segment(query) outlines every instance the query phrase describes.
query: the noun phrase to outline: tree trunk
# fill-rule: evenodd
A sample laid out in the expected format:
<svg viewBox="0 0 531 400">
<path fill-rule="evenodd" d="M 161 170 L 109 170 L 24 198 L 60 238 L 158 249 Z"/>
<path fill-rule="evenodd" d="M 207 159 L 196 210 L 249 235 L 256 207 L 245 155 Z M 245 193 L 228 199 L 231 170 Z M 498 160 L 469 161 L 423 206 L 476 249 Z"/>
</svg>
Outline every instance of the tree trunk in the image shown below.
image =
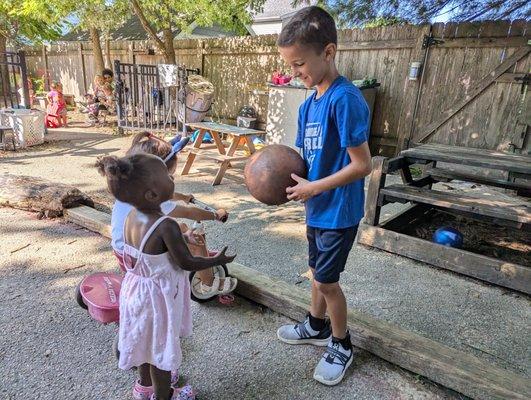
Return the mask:
<svg viewBox="0 0 531 400">
<path fill-rule="evenodd" d="M 95 28 L 90 28 L 90 33 L 91 41 L 93 46 L 94 66 L 95 74 L 97 75 L 101 74 L 102 70 L 105 68 L 103 56 L 100 39 L 100 35 L 99 31 Z"/>
<path fill-rule="evenodd" d="M 34 177 L 5 174 L 0 176 L 0 206 L 5 206 L 32 211 L 39 212 L 41 216 L 52 217 L 61 216 L 64 209 L 83 205 L 94 207 L 94 202 L 88 196 L 73 186 L 65 184 L 52 182 L 44 179 Z"/>
<path fill-rule="evenodd" d="M 164 52 L 164 59 L 167 64 L 176 64 L 176 56 L 173 41 L 173 33 L 170 27 L 163 29 Z"/>
<path fill-rule="evenodd" d="M 137 16 L 142 26 L 151 39 L 155 44 L 155 45 L 164 56 L 165 62 L 175 64 L 175 52 L 173 48 L 173 34 L 172 37 L 172 42 L 170 47 L 169 42 L 167 40 L 167 33 L 164 33 L 164 42 L 157 36 L 157 33 L 144 14 L 142 9 L 140 5 L 137 0 L 130 0 L 134 12 Z"/>
<path fill-rule="evenodd" d="M 8 69 L 7 65 L 4 63 L 7 61 L 4 53 L 6 52 L 7 44 L 7 38 L 1 35 L 0 36 L 0 62 L 5 64 L 0 65 L 0 108 L 8 105 L 7 100 L 10 95 L 10 87 Z"/>
<path fill-rule="evenodd" d="M 113 68 L 113 66 L 111 56 L 110 41 L 109 37 L 106 37 L 105 42 L 105 64 L 106 68 L 114 69 Z"/>
</svg>

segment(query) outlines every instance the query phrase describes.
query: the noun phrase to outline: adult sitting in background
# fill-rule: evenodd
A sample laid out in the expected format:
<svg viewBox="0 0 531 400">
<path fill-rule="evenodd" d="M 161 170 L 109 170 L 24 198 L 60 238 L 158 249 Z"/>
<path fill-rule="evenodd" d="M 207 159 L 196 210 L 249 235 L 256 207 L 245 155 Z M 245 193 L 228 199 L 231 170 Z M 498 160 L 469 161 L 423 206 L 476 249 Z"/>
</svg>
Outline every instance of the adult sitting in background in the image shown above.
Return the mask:
<svg viewBox="0 0 531 400">
<path fill-rule="evenodd" d="M 114 90 L 114 86 L 113 75 L 114 77 L 112 70 L 108 68 L 104 68 L 106 69 L 103 69 L 101 75 L 103 76 L 104 82 L 109 84 L 111 85 L 113 90 Z"/>
</svg>

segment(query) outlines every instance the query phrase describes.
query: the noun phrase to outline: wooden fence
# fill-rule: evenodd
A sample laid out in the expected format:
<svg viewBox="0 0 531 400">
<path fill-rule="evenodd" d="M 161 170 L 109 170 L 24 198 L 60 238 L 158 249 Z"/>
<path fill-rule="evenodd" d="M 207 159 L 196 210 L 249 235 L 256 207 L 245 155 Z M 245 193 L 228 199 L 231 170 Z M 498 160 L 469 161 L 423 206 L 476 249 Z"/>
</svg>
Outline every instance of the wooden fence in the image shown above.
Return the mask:
<svg viewBox="0 0 531 400">
<path fill-rule="evenodd" d="M 372 76 L 381 83 L 376 100 L 371 132 L 371 147 L 374 155 L 393 155 L 400 149 L 418 142 L 440 143 L 471 147 L 529 152 L 529 98 L 524 80 L 529 78 L 531 64 L 528 20 L 473 23 L 454 23 L 414 26 L 409 25 L 340 31 L 337 61 L 340 73 L 353 80 Z M 257 108 L 260 123 L 265 123 L 267 112 L 267 88 L 265 84 L 274 69 L 289 70 L 280 57 L 275 44 L 276 35 L 252 37 L 176 40 L 174 44 L 178 62 L 200 70 L 216 87 L 216 101 L 212 110 L 213 117 L 233 122 L 241 106 L 248 104 Z M 79 42 L 40 48 L 26 49 L 29 76 L 38 76 L 48 69 L 51 80 L 61 80 L 66 92 L 79 96 L 91 89 L 94 75 L 91 43 Z M 149 41 L 116 41 L 111 43 L 111 58 L 137 64 L 154 64 L 164 62 Z M 417 80 L 408 80 L 411 62 L 421 62 L 423 66 Z"/>
</svg>

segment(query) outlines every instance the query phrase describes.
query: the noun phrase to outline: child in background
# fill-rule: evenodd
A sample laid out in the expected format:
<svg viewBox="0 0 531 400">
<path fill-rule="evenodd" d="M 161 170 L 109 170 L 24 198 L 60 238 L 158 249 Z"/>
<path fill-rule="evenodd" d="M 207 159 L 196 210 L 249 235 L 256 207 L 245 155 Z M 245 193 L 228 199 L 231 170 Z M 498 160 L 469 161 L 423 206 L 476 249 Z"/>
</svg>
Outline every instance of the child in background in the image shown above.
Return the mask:
<svg viewBox="0 0 531 400">
<path fill-rule="evenodd" d="M 54 116 L 58 121 L 58 125 L 61 126 L 68 127 L 67 120 L 67 114 L 66 103 L 63 94 L 63 88 L 61 83 L 57 82 L 53 82 L 50 86 L 51 86 L 51 91 L 47 95 L 47 99 L 48 103 L 47 112 L 48 116 L 53 118 Z"/>
<path fill-rule="evenodd" d="M 97 99 L 102 96 L 103 96 L 103 87 L 105 83 L 105 81 L 102 75 L 95 75 L 93 83 L 93 87 L 94 97 Z"/>
<path fill-rule="evenodd" d="M 171 387 L 171 373 L 180 367 L 182 356 L 180 345 L 180 338 L 191 334 L 190 286 L 187 271 L 197 271 L 233 261 L 235 256 L 226 256 L 226 247 L 213 257 L 196 257 L 191 254 L 184 240 L 179 224 L 161 211 L 161 205 L 174 197 L 174 183 L 166 165 L 159 157 L 147 154 L 136 154 L 120 159 L 114 156 L 107 156 L 97 162 L 99 173 L 106 177 L 108 188 L 118 201 L 134 206 L 124 222 L 124 238 L 123 261 L 127 272 L 122 283 L 120 298 L 119 348 L 120 354 L 119 367 L 125 371 L 137 366 L 139 374 L 138 384 L 145 388 L 151 388 L 153 400 L 180 400 L 194 398 L 188 386 L 185 391 Z"/>
<path fill-rule="evenodd" d="M 112 86 L 110 83 L 105 83 L 102 89 L 103 95 L 100 99 L 100 104 L 99 109 L 100 113 L 104 114 L 104 116 L 109 115 L 114 115 L 116 108 L 115 99 Z"/>
<path fill-rule="evenodd" d="M 113 83 L 114 85 L 113 78 L 114 75 L 111 69 L 107 68 L 106 68 L 102 70 L 102 75 L 104 82 L 109 84 L 114 88 Z"/>
<path fill-rule="evenodd" d="M 93 126 L 97 123 L 99 123 L 99 114 L 101 107 L 105 108 L 106 107 L 101 105 L 101 101 L 105 101 L 105 94 L 103 88 L 105 84 L 104 79 L 102 75 L 95 75 L 93 83 L 93 94 L 86 94 L 85 98 L 87 102 L 88 116 L 88 120 L 85 126 Z"/>
<path fill-rule="evenodd" d="M 27 80 L 28 87 L 29 101 L 27 102 L 24 94 L 24 90 L 22 86 L 18 89 L 18 93 L 20 97 L 20 104 L 23 108 L 27 107 L 32 108 L 35 101 L 35 95 L 32 81 L 29 77 Z"/>
</svg>

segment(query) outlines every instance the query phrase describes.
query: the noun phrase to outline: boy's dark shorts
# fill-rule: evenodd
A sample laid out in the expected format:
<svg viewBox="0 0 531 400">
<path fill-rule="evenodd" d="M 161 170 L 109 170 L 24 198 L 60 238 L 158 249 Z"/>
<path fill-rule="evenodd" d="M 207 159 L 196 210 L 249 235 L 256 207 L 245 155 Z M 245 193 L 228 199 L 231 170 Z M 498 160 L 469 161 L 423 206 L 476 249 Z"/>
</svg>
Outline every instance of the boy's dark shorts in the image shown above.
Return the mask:
<svg viewBox="0 0 531 400">
<path fill-rule="evenodd" d="M 353 227 L 341 229 L 324 229 L 307 226 L 307 237 L 309 245 L 309 266 L 315 269 L 314 279 L 318 282 L 323 283 L 334 283 L 339 281 L 340 273 L 344 270 L 349 253 L 353 245 L 356 235 L 358 229 L 358 225 Z"/>
</svg>

